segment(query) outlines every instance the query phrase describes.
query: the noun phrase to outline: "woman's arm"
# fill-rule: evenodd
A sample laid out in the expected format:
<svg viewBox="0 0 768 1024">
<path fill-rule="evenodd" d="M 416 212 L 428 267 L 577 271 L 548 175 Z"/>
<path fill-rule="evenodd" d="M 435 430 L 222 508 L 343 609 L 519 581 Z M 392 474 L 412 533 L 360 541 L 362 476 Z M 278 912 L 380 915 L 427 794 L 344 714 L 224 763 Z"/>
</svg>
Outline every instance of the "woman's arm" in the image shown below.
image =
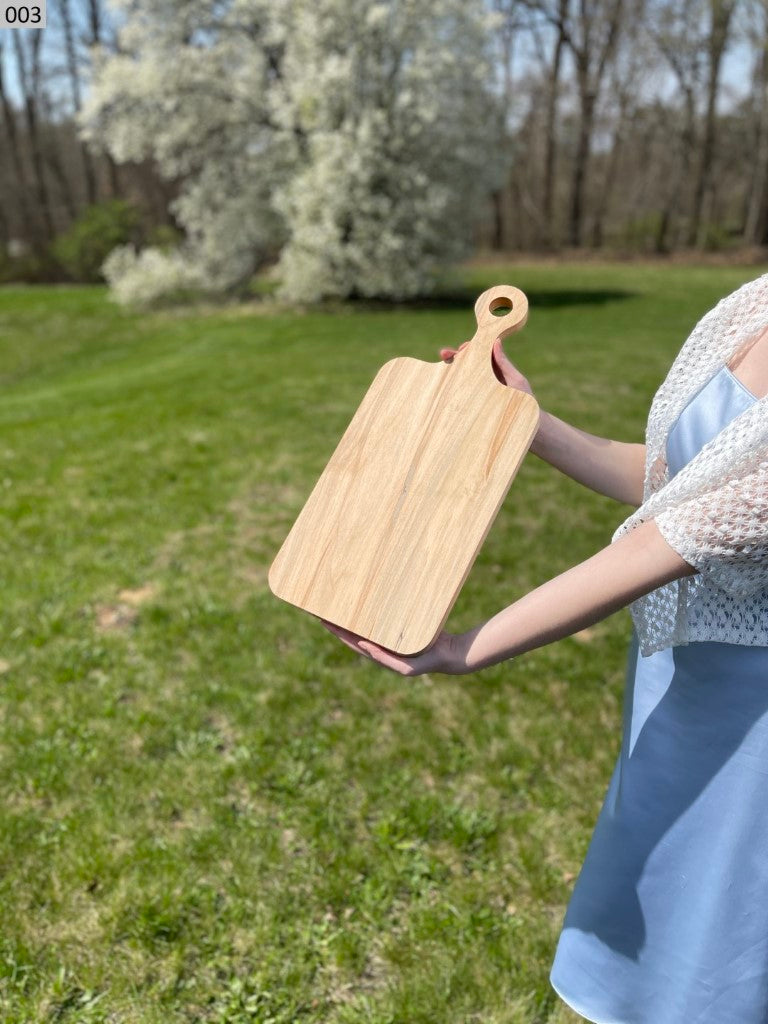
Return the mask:
<svg viewBox="0 0 768 1024">
<path fill-rule="evenodd" d="M 636 507 L 642 504 L 645 468 L 645 445 L 614 441 L 589 434 L 542 410 L 538 430 L 530 449 L 533 453 L 578 482 L 599 493 Z M 529 381 L 506 356 L 501 341 L 497 339 L 492 350 L 492 363 L 495 375 L 503 384 L 535 396 Z M 443 348 L 440 357 L 452 362 L 470 342 L 465 342 L 458 350 Z"/>
<path fill-rule="evenodd" d="M 531 446 L 531 452 L 572 478 L 599 493 L 636 507 L 642 504 L 646 449 L 644 444 L 620 442 L 592 435 L 573 426 L 542 410 L 538 431 Z"/>
<path fill-rule="evenodd" d="M 664 540 L 653 520 L 645 523 L 591 557 L 535 589 L 486 622 L 462 635 L 464 671 L 475 671 L 568 636 L 601 620 L 663 584 L 696 573 Z"/>
<path fill-rule="evenodd" d="M 696 573 L 667 543 L 653 521 L 648 521 L 591 557 L 535 589 L 484 623 L 465 633 L 456 635 L 441 633 L 434 645 L 422 654 L 408 657 L 400 656 L 328 623 L 323 623 L 352 649 L 403 675 L 413 676 L 428 672 L 463 674 L 474 672 L 570 635 L 606 617 L 643 595 L 670 581 Z"/>
</svg>

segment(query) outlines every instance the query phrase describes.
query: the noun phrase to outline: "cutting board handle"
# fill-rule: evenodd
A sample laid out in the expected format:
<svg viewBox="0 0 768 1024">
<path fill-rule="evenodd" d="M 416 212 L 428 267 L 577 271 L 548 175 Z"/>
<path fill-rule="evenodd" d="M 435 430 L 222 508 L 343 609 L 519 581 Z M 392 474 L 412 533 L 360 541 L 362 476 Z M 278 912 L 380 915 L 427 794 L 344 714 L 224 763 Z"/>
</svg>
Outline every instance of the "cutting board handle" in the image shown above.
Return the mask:
<svg viewBox="0 0 768 1024">
<path fill-rule="evenodd" d="M 499 285 L 486 290 L 478 298 L 474 306 L 477 325 L 477 330 L 465 352 L 468 357 L 464 364 L 466 369 L 470 363 L 473 367 L 472 373 L 477 371 L 476 363 L 486 363 L 491 374 L 491 354 L 493 345 L 497 339 L 502 339 L 525 326 L 528 315 L 528 302 L 524 293 L 518 288 L 508 285 Z M 510 311 L 503 315 L 498 315 L 505 310 Z"/>
</svg>

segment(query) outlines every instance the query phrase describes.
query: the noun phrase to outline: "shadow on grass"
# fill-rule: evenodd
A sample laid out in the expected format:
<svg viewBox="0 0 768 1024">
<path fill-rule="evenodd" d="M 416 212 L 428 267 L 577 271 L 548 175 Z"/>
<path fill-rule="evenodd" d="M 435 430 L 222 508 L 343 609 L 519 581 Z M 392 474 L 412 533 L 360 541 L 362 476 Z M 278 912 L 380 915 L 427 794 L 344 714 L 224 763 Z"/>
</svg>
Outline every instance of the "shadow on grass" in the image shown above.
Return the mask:
<svg viewBox="0 0 768 1024">
<path fill-rule="evenodd" d="M 351 308 L 362 310 L 380 310 L 459 309 L 464 310 L 472 306 L 483 289 L 465 287 L 461 288 L 435 292 L 431 295 L 400 301 L 369 298 L 352 298 L 346 301 Z M 637 292 L 615 289 L 561 289 L 549 291 L 533 290 L 529 291 L 523 288 L 531 306 L 538 309 L 549 308 L 556 309 L 569 306 L 588 305 L 598 305 L 636 297 Z"/>
</svg>

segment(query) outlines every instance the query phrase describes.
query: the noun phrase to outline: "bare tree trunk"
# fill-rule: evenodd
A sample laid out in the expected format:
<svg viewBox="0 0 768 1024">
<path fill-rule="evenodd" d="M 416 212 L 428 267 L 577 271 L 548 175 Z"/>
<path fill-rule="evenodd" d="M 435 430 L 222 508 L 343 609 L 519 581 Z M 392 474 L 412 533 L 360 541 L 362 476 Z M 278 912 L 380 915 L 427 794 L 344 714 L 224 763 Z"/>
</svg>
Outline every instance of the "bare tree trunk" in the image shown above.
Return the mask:
<svg viewBox="0 0 768 1024">
<path fill-rule="evenodd" d="M 58 0 L 58 5 L 63 27 L 68 73 L 74 109 L 76 114 L 80 112 L 82 104 L 82 96 L 79 70 L 71 15 L 70 0 Z M 80 139 L 79 146 L 83 166 L 87 200 L 88 204 L 95 204 L 97 197 L 96 180 L 93 161 L 87 147 L 84 142 Z"/>
<path fill-rule="evenodd" d="M 16 123 L 16 117 L 5 90 L 4 57 L 4 40 L 0 35 L 0 102 L 2 106 L 3 118 L 8 144 L 8 148 L 13 166 L 18 190 L 18 207 L 22 225 L 26 235 L 26 239 L 36 250 L 39 245 L 39 232 L 27 201 L 27 185 Z"/>
<path fill-rule="evenodd" d="M 728 40 L 728 34 L 736 0 L 710 0 L 711 19 L 711 29 L 707 47 L 708 65 L 707 102 L 703 143 L 694 194 L 693 206 L 688 234 L 688 245 L 703 245 L 702 214 L 705 194 L 710 182 L 716 142 L 716 106 L 718 95 L 722 59 Z"/>
<path fill-rule="evenodd" d="M 543 176 L 543 193 L 542 208 L 545 230 L 543 239 L 545 247 L 551 248 L 555 243 L 554 204 L 554 193 L 557 146 L 556 126 L 558 98 L 563 51 L 566 44 L 565 25 L 568 17 L 570 0 L 559 0 L 557 38 L 553 53 L 548 82 L 545 134 L 545 150 Z"/>
<path fill-rule="evenodd" d="M 604 223 L 615 184 L 619 162 L 619 157 L 623 147 L 626 117 L 626 107 L 623 103 L 619 113 L 619 117 L 614 131 L 608 164 L 600 192 L 595 213 L 592 232 L 592 247 L 597 248 L 602 247 L 604 240 Z"/>
<path fill-rule="evenodd" d="M 685 96 L 685 115 L 684 126 L 681 138 L 681 149 L 679 163 L 661 215 L 655 247 L 658 254 L 670 251 L 670 236 L 681 206 L 684 190 L 689 180 L 694 160 L 696 136 L 695 115 L 695 100 L 692 90 L 681 83 Z M 673 245 L 677 244 L 679 239 L 675 238 Z"/>
<path fill-rule="evenodd" d="M 503 95 L 501 117 L 501 123 L 499 127 L 499 145 L 506 155 L 508 144 L 507 120 L 511 101 L 511 86 L 512 74 L 511 70 L 512 50 L 513 15 L 515 0 L 511 0 L 510 6 L 506 7 L 503 0 L 495 0 L 494 6 L 497 12 L 503 16 L 501 35 L 503 75 Z M 502 185 L 492 193 L 493 225 L 491 244 L 493 250 L 500 251 L 504 249 L 506 238 L 504 210 L 504 193 Z"/>
<path fill-rule="evenodd" d="M 768 8 L 763 4 L 759 4 L 761 22 L 756 42 L 758 50 L 752 94 L 756 96 L 757 110 L 754 152 L 755 156 L 747 194 L 743 239 L 746 244 L 760 244 L 764 239 L 766 228 L 766 214 L 768 210 Z"/>
<path fill-rule="evenodd" d="M 589 88 L 587 82 L 580 82 L 579 92 L 580 106 L 579 133 L 572 182 L 568 239 L 571 246 L 577 247 L 581 245 L 584 207 L 584 193 L 589 161 L 594 120 L 595 94 Z"/>
<path fill-rule="evenodd" d="M 2 249 L 7 251 L 9 240 L 10 242 L 10 226 L 4 208 L 0 204 L 0 245 Z"/>
<path fill-rule="evenodd" d="M 78 210 L 76 201 L 72 192 L 71 183 L 63 167 L 56 151 L 52 147 L 48 146 L 45 153 L 45 161 L 47 166 L 58 186 L 59 192 L 69 220 L 73 221 L 77 218 Z"/>
<path fill-rule="evenodd" d="M 119 173 L 118 166 L 110 154 L 106 153 L 106 159 L 110 191 L 111 198 L 120 198 L 123 191 Z"/>
<path fill-rule="evenodd" d="M 87 41 L 89 46 L 99 45 L 103 42 L 102 35 L 103 22 L 101 0 L 88 0 L 88 14 L 89 34 Z M 110 195 L 114 198 L 120 198 L 122 194 L 122 189 L 118 167 L 111 155 L 107 152 L 105 156 L 107 167 Z"/>
<path fill-rule="evenodd" d="M 71 222 L 77 217 L 78 205 L 73 192 L 71 180 L 66 173 L 59 156 L 61 147 L 59 141 L 62 132 L 60 126 L 56 126 L 56 116 L 42 79 L 39 60 L 34 60 L 32 67 L 32 75 L 33 95 L 37 97 L 38 122 L 42 125 L 41 140 L 41 149 L 45 164 L 56 184 L 68 218 Z"/>
<path fill-rule="evenodd" d="M 501 19 L 497 37 L 500 48 L 499 55 L 503 79 L 502 91 L 501 118 L 498 128 L 498 141 L 505 169 L 511 162 L 509 128 L 509 115 L 514 106 L 513 84 L 513 57 L 516 35 L 520 25 L 518 17 L 521 0 L 494 0 L 493 7 Z M 509 177 L 506 173 L 505 181 L 491 195 L 493 218 L 491 244 L 493 249 L 502 250 L 509 245 L 509 219 L 507 214 L 511 198 Z"/>
<path fill-rule="evenodd" d="M 701 73 L 702 47 L 700 24 L 702 12 L 702 0 L 669 0 L 656 8 L 655 19 L 649 23 L 650 33 L 660 53 L 673 72 L 684 101 L 682 132 L 672 128 L 669 133 L 674 140 L 678 138 L 676 167 L 670 177 L 669 186 L 664 192 L 659 225 L 656 236 L 656 251 L 662 253 L 684 242 L 682 214 L 686 206 L 685 200 L 690 192 L 690 178 L 696 155 L 697 125 L 697 109 L 696 98 L 704 91 Z"/>
<path fill-rule="evenodd" d="M 496 251 L 500 251 L 504 249 L 505 239 L 504 221 L 503 210 L 503 193 L 501 189 L 496 189 L 491 193 L 491 198 L 493 214 L 493 225 L 491 235 L 491 248 Z"/>
<path fill-rule="evenodd" d="M 595 0 L 579 0 L 578 25 L 567 31 L 566 41 L 572 50 L 576 68 L 580 106 L 578 143 L 573 172 L 569 221 L 569 244 L 578 247 L 582 241 L 584 212 L 584 197 L 589 165 L 596 103 L 608 63 L 613 57 L 621 28 L 624 0 L 613 0 L 609 3 L 599 3 Z"/>
<path fill-rule="evenodd" d="M 100 0 L 88 0 L 88 8 L 90 35 L 90 40 L 92 44 L 98 44 L 101 40 L 101 33 L 102 15 L 101 11 Z"/>
<path fill-rule="evenodd" d="M 611 69 L 611 74 L 607 92 L 615 98 L 616 108 L 614 113 L 612 139 L 604 177 L 596 197 L 592 228 L 592 246 L 599 249 L 604 243 L 604 225 L 609 211 L 625 141 L 635 127 L 643 80 L 648 66 L 648 48 L 642 30 L 646 12 L 646 0 L 629 0 L 622 14 L 622 28 L 625 44 L 620 50 L 617 43 Z"/>
<path fill-rule="evenodd" d="M 37 114 L 37 97 L 34 91 L 34 84 L 30 79 L 30 73 L 28 69 L 20 32 L 13 32 L 12 36 L 16 54 L 24 101 L 24 107 L 31 154 L 36 201 L 43 223 L 46 241 L 51 241 L 55 234 L 50 197 L 45 180 Z M 42 30 L 31 30 L 28 36 L 32 50 L 32 59 L 33 67 L 37 59 L 42 38 Z"/>
</svg>

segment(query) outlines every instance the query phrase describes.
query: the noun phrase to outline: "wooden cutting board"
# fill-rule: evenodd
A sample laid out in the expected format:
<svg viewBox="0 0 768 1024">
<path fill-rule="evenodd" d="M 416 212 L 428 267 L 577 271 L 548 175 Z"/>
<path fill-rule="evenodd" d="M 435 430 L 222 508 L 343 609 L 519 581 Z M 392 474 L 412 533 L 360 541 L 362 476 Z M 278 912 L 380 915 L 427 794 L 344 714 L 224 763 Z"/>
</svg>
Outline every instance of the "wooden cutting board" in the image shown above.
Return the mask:
<svg viewBox="0 0 768 1024">
<path fill-rule="evenodd" d="M 520 329 L 527 321 L 528 305 L 524 293 L 510 286 L 497 286 L 484 292 L 475 303 L 477 330 L 469 345 L 448 362 L 427 363 L 410 357 L 395 358 L 380 369 L 270 568 L 268 580 L 275 596 L 401 654 L 414 654 L 430 646 L 441 630 L 537 429 L 540 408 L 532 396 L 499 383 L 492 369 L 491 352 L 494 341 Z"/>
</svg>

